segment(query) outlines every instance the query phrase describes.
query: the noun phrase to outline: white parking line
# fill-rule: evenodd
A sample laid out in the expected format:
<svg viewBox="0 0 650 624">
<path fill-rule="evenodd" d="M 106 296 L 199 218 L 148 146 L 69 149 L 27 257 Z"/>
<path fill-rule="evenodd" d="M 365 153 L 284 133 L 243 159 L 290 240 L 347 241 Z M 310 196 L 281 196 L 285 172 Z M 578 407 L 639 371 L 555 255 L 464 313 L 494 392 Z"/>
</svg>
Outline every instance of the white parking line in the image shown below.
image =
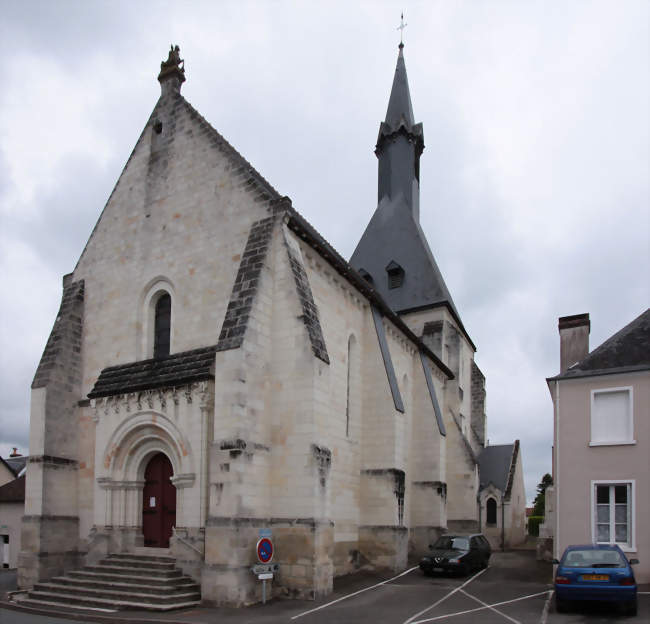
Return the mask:
<svg viewBox="0 0 650 624">
<path fill-rule="evenodd" d="M 386 584 L 411 572 L 414 570 L 419 568 L 419 566 L 415 566 L 391 578 L 371 586 L 341 597 L 328 603 L 307 611 L 303 612 L 292 617 L 291 620 L 294 620 L 309 614 L 320 610 L 347 599 L 367 591 Z"/>
<path fill-rule="evenodd" d="M 463 590 L 461 590 L 461 593 L 470 598 L 476 601 L 485 607 L 490 609 L 496 613 L 502 616 L 515 624 L 522 624 L 519 621 L 503 613 L 497 609 L 493 606 L 489 605 L 476 597 L 470 594 Z"/>
<path fill-rule="evenodd" d="M 414 615 L 410 618 L 406 620 L 403 624 L 410 624 L 416 620 L 419 616 L 429 611 L 437 606 L 449 597 L 455 593 L 463 588 L 476 578 L 486 571 L 489 568 L 485 568 L 477 573 L 471 577 L 461 585 L 457 587 L 437 601 L 437 602 Z"/>
<path fill-rule="evenodd" d="M 422 624 L 441 620 L 462 615 L 473 613 L 487 609 L 505 605 L 535 597 L 537 597 L 553 591 L 551 590 L 546 590 L 546 591 L 509 600 L 468 610 L 447 614 L 437 616 L 411 622 L 410 624 Z M 509 617 L 503 614 L 505 617 Z"/>
<path fill-rule="evenodd" d="M 541 616 L 539 624 L 547 624 L 548 615 L 550 606 L 550 603 L 554 593 L 554 590 L 548 590 L 548 597 L 545 603 Z"/>
</svg>

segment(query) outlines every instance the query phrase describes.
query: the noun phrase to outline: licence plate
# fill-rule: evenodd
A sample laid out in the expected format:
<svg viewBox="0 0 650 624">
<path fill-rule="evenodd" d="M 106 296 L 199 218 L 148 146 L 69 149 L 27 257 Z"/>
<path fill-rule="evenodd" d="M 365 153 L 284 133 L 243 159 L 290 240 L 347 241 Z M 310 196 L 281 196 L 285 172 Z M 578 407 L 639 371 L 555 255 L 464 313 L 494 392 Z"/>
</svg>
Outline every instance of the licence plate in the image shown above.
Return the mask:
<svg viewBox="0 0 650 624">
<path fill-rule="evenodd" d="M 435 572 L 442 572 L 444 571 L 443 568 L 439 567 L 434 567 L 433 570 Z"/>
<path fill-rule="evenodd" d="M 583 581 L 584 580 L 591 581 L 608 581 L 610 576 L 606 575 L 592 574 L 587 574 L 582 576 Z"/>
</svg>

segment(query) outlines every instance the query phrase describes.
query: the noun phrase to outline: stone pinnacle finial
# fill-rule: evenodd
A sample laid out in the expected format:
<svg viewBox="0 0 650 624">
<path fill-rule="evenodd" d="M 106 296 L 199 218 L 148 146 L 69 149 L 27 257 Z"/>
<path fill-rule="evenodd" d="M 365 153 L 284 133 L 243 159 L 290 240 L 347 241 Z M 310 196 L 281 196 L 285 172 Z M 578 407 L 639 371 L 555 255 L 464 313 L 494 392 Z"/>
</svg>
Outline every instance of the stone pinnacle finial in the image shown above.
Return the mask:
<svg viewBox="0 0 650 624">
<path fill-rule="evenodd" d="M 160 82 L 163 95 L 172 92 L 180 93 L 181 84 L 186 80 L 185 75 L 184 60 L 180 58 L 180 47 L 172 44 L 166 61 L 161 61 L 161 68 L 158 77 L 158 81 Z"/>
</svg>

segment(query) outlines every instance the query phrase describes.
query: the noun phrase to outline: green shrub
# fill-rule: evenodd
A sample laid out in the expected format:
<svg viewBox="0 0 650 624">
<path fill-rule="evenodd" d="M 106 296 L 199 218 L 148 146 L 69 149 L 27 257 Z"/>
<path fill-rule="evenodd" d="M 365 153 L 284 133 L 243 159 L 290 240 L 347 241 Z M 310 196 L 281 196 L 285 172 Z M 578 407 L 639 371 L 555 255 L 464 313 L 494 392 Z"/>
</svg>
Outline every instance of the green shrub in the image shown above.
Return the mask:
<svg viewBox="0 0 650 624">
<path fill-rule="evenodd" d="M 529 516 L 528 521 L 528 534 L 535 537 L 539 536 L 539 525 L 544 522 L 544 516 Z"/>
</svg>

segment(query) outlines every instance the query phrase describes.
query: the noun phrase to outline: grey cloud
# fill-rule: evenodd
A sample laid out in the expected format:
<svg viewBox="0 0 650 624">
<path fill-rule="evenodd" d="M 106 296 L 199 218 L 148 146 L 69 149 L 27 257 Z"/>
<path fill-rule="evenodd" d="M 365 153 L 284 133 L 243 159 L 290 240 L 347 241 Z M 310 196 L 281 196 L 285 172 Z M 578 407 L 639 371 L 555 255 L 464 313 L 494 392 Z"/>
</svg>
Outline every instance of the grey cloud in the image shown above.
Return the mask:
<svg viewBox="0 0 650 624">
<path fill-rule="evenodd" d="M 597 345 L 641 312 L 650 299 L 648 233 L 648 3 L 624 3 L 575 3 L 549 15 L 546 3 L 498 4 L 477 10 L 474 4 L 417 4 L 407 9 L 406 60 L 416 118 L 424 123 L 426 147 L 421 167 L 423 227 L 465 324 L 478 347 L 477 360 L 488 379 L 488 436 L 494 444 L 521 439 L 528 498 L 551 462 L 552 409 L 544 378 L 558 372 L 557 316 L 582 312 L 592 313 L 592 347 Z M 22 2 L 4 5 L 2 31 L 9 55 L 29 53 L 57 62 L 74 82 L 82 58 L 86 69 L 121 68 L 99 87 L 97 107 L 88 114 L 99 137 L 114 148 L 110 164 L 63 157 L 56 190 L 40 187 L 34 205 L 42 211 L 32 223 L 16 214 L 4 225 L 51 267 L 39 279 L 30 272 L 25 278 L 49 298 L 29 353 L 13 338 L 21 324 L 10 319 L 2 350 L 16 354 L 16 374 L 3 367 L 1 439 L 23 418 L 13 437 L 25 440 L 28 386 L 56 311 L 60 274 L 71 270 L 157 97 L 156 69 L 172 40 L 179 43 L 188 68 L 184 96 L 347 258 L 376 207 L 376 161 L 373 152 L 378 126 L 385 113 L 396 57 L 398 4 L 346 6 L 344 21 L 334 5 L 234 2 L 194 4 L 191 12 L 181 3 Z M 9 183 L 0 165 L 0 190 Z M 55 280 L 55 285 L 44 289 L 42 280 Z M 55 97 L 66 98 L 65 86 Z"/>
</svg>

